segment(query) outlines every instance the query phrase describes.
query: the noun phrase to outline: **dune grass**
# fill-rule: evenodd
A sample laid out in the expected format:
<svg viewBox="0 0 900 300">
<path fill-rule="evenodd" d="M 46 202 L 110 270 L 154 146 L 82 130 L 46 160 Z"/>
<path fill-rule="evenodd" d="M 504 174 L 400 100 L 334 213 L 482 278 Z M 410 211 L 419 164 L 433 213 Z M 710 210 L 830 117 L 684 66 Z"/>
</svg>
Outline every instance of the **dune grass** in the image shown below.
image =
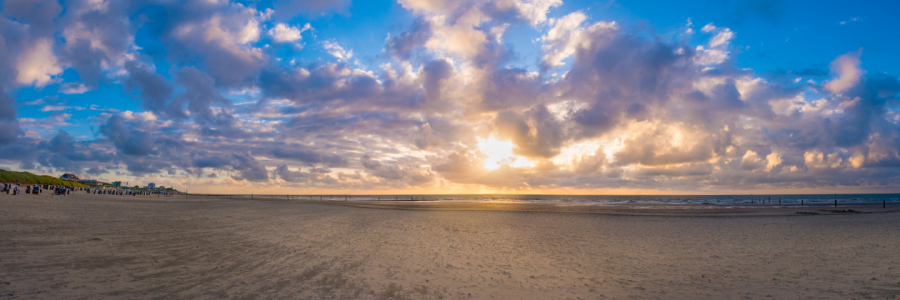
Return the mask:
<svg viewBox="0 0 900 300">
<path fill-rule="evenodd" d="M 0 182 L 7 183 L 35 184 L 80 187 L 89 187 L 89 186 L 72 181 L 65 180 L 45 175 L 37 175 L 27 172 L 18 172 L 14 171 L 0 170 Z"/>
</svg>

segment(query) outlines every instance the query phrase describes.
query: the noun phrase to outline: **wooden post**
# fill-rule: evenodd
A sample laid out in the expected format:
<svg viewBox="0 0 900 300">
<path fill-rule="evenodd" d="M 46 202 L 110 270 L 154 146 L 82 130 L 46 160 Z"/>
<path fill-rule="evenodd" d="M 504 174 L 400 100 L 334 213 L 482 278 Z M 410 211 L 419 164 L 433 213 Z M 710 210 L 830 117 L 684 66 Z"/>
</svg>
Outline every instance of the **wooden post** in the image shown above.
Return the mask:
<svg viewBox="0 0 900 300">
<path fill-rule="evenodd" d="M 835 198 L 834 203 L 834 207 L 837 207 L 837 201 Z"/>
<path fill-rule="evenodd" d="M 805 205 L 804 204 L 804 200 L 802 198 L 801 200 L 801 206 Z"/>
</svg>

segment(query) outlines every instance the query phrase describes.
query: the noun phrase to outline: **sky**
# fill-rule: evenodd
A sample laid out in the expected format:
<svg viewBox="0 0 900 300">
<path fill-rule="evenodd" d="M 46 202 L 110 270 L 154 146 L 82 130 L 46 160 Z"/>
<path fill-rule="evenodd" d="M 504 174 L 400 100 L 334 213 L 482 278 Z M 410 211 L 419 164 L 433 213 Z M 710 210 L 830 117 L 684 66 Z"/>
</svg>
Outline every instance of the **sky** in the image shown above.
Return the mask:
<svg viewBox="0 0 900 300">
<path fill-rule="evenodd" d="M 57 176 L 69 172 L 84 178 L 142 186 L 151 183 L 198 193 L 340 194 L 453 193 L 603 194 L 900 193 L 900 115 L 898 108 L 900 61 L 897 57 L 900 1 L 686 1 L 430 0 L 366 1 L 338 0 L 198 0 L 194 1 L 0 0 L 0 168 Z"/>
</svg>

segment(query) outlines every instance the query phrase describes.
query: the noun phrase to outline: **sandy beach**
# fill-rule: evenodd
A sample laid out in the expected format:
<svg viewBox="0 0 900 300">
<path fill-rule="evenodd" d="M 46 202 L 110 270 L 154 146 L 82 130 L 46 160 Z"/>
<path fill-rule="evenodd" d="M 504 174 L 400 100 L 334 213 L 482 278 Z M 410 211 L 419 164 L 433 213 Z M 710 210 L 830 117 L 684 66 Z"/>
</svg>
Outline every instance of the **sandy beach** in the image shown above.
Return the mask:
<svg viewBox="0 0 900 300">
<path fill-rule="evenodd" d="M 221 298 L 376 299 L 759 299 L 900 299 L 900 207 L 789 207 L 785 208 L 676 206 L 671 207 L 522 205 L 513 203 L 349 202 L 259 201 L 195 197 L 158 198 L 77 194 L 68 196 L 0 194 L 0 299 L 81 299 L 116 298 L 215 299 Z"/>
</svg>

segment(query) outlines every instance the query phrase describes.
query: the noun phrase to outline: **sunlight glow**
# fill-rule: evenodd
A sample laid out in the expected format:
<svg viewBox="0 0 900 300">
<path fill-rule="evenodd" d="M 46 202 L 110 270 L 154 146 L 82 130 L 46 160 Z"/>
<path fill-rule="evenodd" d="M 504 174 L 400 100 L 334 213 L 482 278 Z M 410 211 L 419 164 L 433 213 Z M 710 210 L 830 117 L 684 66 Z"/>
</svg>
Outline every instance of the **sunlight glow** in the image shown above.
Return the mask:
<svg viewBox="0 0 900 300">
<path fill-rule="evenodd" d="M 485 169 L 492 170 L 497 169 L 506 163 L 511 167 L 517 168 L 534 166 L 534 163 L 523 157 L 518 156 L 512 153 L 514 145 L 511 141 L 502 141 L 497 139 L 493 136 L 486 139 L 478 138 L 478 144 L 479 150 L 487 156 L 483 161 Z"/>
</svg>

